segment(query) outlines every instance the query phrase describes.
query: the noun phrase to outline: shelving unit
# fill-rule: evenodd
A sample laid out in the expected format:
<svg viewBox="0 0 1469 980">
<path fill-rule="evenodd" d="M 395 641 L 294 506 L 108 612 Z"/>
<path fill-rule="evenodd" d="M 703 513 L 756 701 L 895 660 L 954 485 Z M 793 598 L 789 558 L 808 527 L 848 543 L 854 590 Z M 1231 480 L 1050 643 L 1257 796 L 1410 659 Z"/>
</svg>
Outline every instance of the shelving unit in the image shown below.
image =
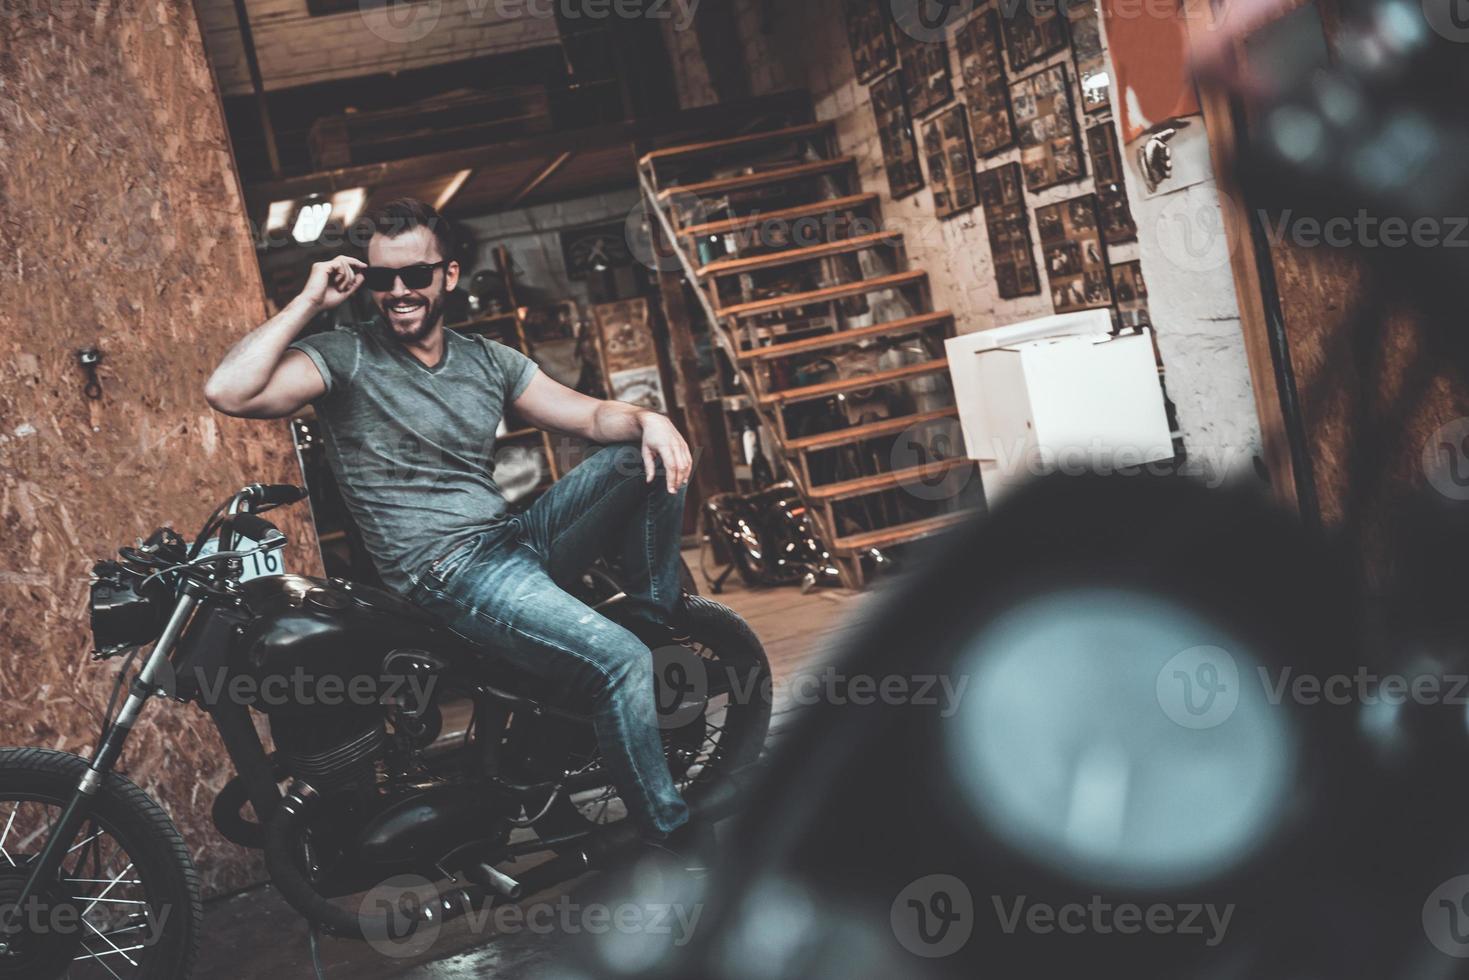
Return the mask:
<svg viewBox="0 0 1469 980">
<path fill-rule="evenodd" d="M 914 397 L 911 412 L 887 418 L 858 418 L 829 431 L 801 432 L 791 426 L 790 410 L 823 400 L 844 406 L 863 392 L 885 385 L 929 384 L 939 389 L 948 372 L 941 341 L 954 334 L 953 314 L 933 308 L 927 272 L 908 267 L 901 234 L 882 231 L 879 195 L 862 190 L 853 158 L 840 152 L 830 123 L 809 123 L 729 138 L 658 149 L 642 157 L 638 168 L 645 206 L 675 258 L 712 328 L 715 340 L 735 368 L 744 392 L 739 408 L 752 409 L 781 456 L 779 464 L 798 489 L 850 587 L 863 584 L 863 556 L 940 533 L 962 520 L 975 502 L 976 468 L 956 443 L 945 453 L 931 451 L 945 440 L 932 438 L 941 429 L 957 439 L 957 408 Z M 844 376 L 813 381 L 799 377 L 812 362 L 876 349 L 899 352 L 918 361 L 882 364 Z M 847 450 L 868 463 L 879 455 L 874 446 L 888 446 L 887 457 L 859 475 L 827 480 L 814 461 L 819 454 Z M 879 498 L 906 488 L 929 509 L 920 516 L 883 523 L 894 508 Z M 845 504 L 860 502 L 878 517 L 856 531 L 838 510 Z M 934 494 L 933 487 L 951 478 L 956 492 Z M 906 440 L 917 447 L 912 457 L 891 447 Z"/>
<path fill-rule="evenodd" d="M 528 310 L 517 303 L 508 251 L 502 246 L 495 250 L 496 264 L 502 276 L 511 310 L 452 325 L 451 329 L 461 332 L 482 334 L 514 348 L 529 357 L 530 347 L 525 327 Z M 497 445 L 523 443 L 539 439 L 547 462 L 548 476 L 533 492 L 538 495 L 560 478 L 561 474 L 552 438 L 549 433 L 532 427 L 524 427 L 506 432 L 496 440 Z"/>
</svg>

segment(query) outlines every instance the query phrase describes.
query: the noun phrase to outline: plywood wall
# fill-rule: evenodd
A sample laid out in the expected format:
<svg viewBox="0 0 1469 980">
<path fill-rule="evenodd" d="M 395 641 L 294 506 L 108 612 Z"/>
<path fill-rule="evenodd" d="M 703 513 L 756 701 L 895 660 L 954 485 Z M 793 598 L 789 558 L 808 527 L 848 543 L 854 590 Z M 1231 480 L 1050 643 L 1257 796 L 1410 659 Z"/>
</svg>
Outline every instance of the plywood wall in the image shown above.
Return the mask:
<svg viewBox="0 0 1469 980">
<path fill-rule="evenodd" d="M 300 482 L 286 423 L 244 423 L 214 415 L 201 397 L 202 383 L 230 344 L 264 317 L 264 300 L 216 95 L 191 5 L 178 0 L 147 4 L 22 4 L 10 11 L 0 51 L 0 410 L 0 743 L 85 751 L 94 738 L 114 671 L 89 662 L 86 602 L 89 564 L 167 522 L 190 535 L 220 498 L 247 482 Z M 126 750 L 122 767 L 168 808 L 190 844 L 211 891 L 236 886 L 261 876 L 248 853 L 219 839 L 208 825 L 208 805 L 230 773 L 219 741 L 193 707 L 154 702 Z M 319 575 L 317 547 L 304 504 L 280 513 L 293 568 Z M 103 351 L 100 400 L 86 398 L 75 352 L 93 345 Z"/>
</svg>

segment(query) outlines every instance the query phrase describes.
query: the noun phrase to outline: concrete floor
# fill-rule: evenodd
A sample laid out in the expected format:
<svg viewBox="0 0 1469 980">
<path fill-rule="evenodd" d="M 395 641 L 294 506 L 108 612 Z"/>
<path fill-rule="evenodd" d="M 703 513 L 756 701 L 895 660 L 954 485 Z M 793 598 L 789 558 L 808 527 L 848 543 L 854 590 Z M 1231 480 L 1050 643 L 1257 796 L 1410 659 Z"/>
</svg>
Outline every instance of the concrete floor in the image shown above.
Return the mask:
<svg viewBox="0 0 1469 980">
<path fill-rule="evenodd" d="M 446 924 L 424 948 L 383 944 L 382 950 L 363 943 L 322 939 L 321 954 L 324 976 L 360 980 L 450 980 L 491 977 L 508 980 L 546 976 L 571 938 L 560 924 L 568 920 L 564 909 L 595 901 L 598 876 L 592 873 L 532 897 L 523 906 L 537 911 L 521 922 L 509 917 L 476 921 L 465 918 Z M 776 740 L 795 708 L 783 694 L 793 677 L 813 670 L 854 626 L 857 610 L 867 604 L 862 596 L 838 590 L 822 590 L 803 597 L 795 587 L 752 591 L 732 579 L 718 598 L 743 615 L 761 638 L 772 664 L 776 696 L 771 740 Z M 266 978 L 284 980 L 313 977 L 306 926 L 268 885 L 212 902 L 206 908 L 204 945 L 194 976 L 202 978 Z M 697 553 L 689 553 L 686 559 L 697 570 Z"/>
</svg>

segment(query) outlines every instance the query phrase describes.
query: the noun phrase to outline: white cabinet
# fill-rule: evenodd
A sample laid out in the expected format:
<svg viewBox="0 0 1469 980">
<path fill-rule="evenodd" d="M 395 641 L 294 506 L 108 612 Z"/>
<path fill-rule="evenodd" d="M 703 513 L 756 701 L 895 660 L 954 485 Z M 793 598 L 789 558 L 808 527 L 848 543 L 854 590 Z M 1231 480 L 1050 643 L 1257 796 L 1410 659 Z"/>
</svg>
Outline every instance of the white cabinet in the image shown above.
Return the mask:
<svg viewBox="0 0 1469 980">
<path fill-rule="evenodd" d="M 1151 338 L 1148 334 L 1110 337 L 1110 313 L 1100 310 L 1045 318 L 955 337 L 947 341 L 948 360 L 968 455 L 978 461 L 987 498 L 992 504 L 1017 483 L 1043 472 L 1107 472 L 1171 458 L 1174 450 Z"/>
</svg>

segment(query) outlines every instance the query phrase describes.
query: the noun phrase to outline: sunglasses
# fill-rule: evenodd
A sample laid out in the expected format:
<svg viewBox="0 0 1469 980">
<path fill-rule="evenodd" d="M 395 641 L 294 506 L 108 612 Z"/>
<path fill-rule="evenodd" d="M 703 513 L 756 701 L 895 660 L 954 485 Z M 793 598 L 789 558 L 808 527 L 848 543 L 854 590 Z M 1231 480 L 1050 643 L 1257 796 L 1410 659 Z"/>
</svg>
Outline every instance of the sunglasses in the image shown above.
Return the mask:
<svg viewBox="0 0 1469 980">
<path fill-rule="evenodd" d="M 450 263 L 446 260 L 435 263 L 421 263 L 400 268 L 380 267 L 367 267 L 362 270 L 367 287 L 374 292 L 391 292 L 400 277 L 406 289 L 415 290 L 427 288 L 433 281 L 435 270 L 446 267 Z"/>
</svg>

